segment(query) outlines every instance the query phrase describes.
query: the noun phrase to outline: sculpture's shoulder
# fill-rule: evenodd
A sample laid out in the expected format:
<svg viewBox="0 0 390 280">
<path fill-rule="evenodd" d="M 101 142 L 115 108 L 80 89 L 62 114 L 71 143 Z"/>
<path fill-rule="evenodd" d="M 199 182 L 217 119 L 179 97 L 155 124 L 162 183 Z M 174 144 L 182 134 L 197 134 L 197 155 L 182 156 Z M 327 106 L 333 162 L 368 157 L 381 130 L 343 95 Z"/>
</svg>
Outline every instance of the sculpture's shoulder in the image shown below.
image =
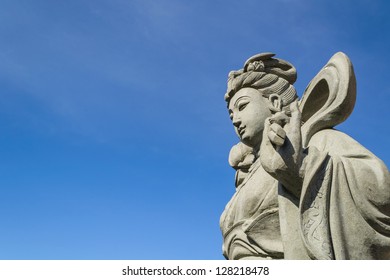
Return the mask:
<svg viewBox="0 0 390 280">
<path fill-rule="evenodd" d="M 385 163 L 370 151 L 348 135 L 335 129 L 326 129 L 318 132 L 312 137 L 309 143 L 309 149 L 308 153 L 310 154 L 310 147 L 314 147 L 318 150 L 325 153 L 332 158 L 333 162 L 338 161 L 343 163 L 344 168 L 354 169 L 355 172 L 375 175 L 379 181 L 378 185 L 382 185 L 382 192 L 377 192 L 384 194 L 378 196 L 382 198 L 390 199 L 390 173 Z"/>
<path fill-rule="evenodd" d="M 323 129 L 314 134 L 310 140 L 308 147 L 316 147 L 318 150 L 327 152 L 332 156 L 339 156 L 367 158 L 376 158 L 376 156 L 366 148 L 354 139 L 348 135 L 342 132 L 335 129 Z"/>
<path fill-rule="evenodd" d="M 334 147 L 335 145 L 338 146 L 337 143 L 343 144 L 344 143 L 351 143 L 355 144 L 360 145 L 358 142 L 348 135 L 338 130 L 334 129 L 323 129 L 314 134 L 311 138 L 308 146 L 312 146 L 314 145 L 319 148 Z"/>
</svg>

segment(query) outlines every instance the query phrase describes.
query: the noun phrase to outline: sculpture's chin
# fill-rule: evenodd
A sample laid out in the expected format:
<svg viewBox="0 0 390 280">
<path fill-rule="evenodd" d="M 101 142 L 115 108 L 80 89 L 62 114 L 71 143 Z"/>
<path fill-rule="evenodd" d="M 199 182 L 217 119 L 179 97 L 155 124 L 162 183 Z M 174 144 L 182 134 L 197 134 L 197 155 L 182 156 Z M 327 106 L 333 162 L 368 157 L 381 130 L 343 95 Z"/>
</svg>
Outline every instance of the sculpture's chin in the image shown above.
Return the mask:
<svg viewBox="0 0 390 280">
<path fill-rule="evenodd" d="M 259 147 L 261 142 L 261 137 L 251 137 L 243 135 L 243 137 L 240 137 L 241 141 L 241 142 L 250 147 L 255 149 Z"/>
</svg>

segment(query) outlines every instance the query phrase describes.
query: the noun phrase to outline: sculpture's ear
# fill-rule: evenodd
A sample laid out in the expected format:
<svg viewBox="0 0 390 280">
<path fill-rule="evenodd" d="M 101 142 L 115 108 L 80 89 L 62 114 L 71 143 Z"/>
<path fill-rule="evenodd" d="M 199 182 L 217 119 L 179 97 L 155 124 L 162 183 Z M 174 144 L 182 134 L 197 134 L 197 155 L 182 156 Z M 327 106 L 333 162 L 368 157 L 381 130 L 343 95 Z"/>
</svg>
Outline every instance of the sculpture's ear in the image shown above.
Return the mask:
<svg viewBox="0 0 390 280">
<path fill-rule="evenodd" d="M 271 111 L 276 112 L 280 112 L 282 107 L 282 101 L 279 95 L 275 94 L 271 94 L 268 98 L 271 107 Z"/>
<path fill-rule="evenodd" d="M 331 128 L 341 123 L 348 118 L 352 111 L 355 103 L 356 95 L 356 81 L 352 65 L 349 59 L 344 53 L 337 52 L 313 79 L 306 88 L 299 105 L 302 116 L 302 138 L 303 144 L 306 148 L 311 137 L 320 130 L 327 128 Z"/>
</svg>

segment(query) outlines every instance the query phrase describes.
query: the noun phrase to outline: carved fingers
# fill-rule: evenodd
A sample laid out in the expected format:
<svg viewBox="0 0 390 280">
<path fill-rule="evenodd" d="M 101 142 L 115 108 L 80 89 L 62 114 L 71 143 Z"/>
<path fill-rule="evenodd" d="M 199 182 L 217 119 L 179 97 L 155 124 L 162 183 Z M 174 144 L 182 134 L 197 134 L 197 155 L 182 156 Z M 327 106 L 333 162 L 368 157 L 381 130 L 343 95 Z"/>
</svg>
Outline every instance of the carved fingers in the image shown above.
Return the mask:
<svg viewBox="0 0 390 280">
<path fill-rule="evenodd" d="M 265 145 L 273 144 L 278 149 L 279 153 L 295 153 L 299 152 L 302 148 L 301 139 L 301 114 L 298 107 L 298 102 L 296 101 L 291 104 L 288 112 L 283 111 L 275 113 L 274 115 L 266 120 L 263 135 L 263 140 L 265 143 Z M 284 143 L 286 143 L 286 139 L 288 139 L 288 145 Z"/>
<path fill-rule="evenodd" d="M 286 133 L 282 126 L 277 123 L 272 123 L 269 128 L 268 135 L 268 137 L 272 144 L 276 145 L 277 146 L 282 146 L 284 143 L 286 135 Z"/>
<path fill-rule="evenodd" d="M 285 140 L 285 134 L 283 128 L 279 124 L 273 123 L 271 125 L 271 120 L 269 117 L 265 122 L 262 142 L 260 146 L 260 159 L 263 167 L 270 175 L 275 177 L 276 170 L 278 170 L 283 163 L 283 160 L 279 154 L 276 149 L 282 145 Z"/>
<path fill-rule="evenodd" d="M 301 113 L 299 109 L 298 102 L 297 100 L 290 104 L 291 117 L 290 120 L 290 134 L 295 137 L 298 138 L 297 141 L 301 142 Z M 302 144 L 300 143 L 296 143 L 300 145 Z"/>
<path fill-rule="evenodd" d="M 283 111 L 275 113 L 272 117 L 269 118 L 270 127 L 269 125 L 268 136 L 268 137 L 272 144 L 276 146 L 281 146 L 284 144 L 286 136 L 286 132 L 284 129 L 284 127 L 290 120 L 289 116 Z"/>
</svg>

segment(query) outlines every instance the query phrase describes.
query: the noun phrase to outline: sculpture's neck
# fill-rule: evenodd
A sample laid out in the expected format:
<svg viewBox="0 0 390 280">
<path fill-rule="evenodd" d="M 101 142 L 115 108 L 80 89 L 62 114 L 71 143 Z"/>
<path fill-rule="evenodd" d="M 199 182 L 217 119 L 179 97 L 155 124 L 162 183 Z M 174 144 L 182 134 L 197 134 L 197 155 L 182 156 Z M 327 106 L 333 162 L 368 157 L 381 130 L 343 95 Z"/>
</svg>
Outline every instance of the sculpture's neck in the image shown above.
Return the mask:
<svg viewBox="0 0 390 280">
<path fill-rule="evenodd" d="M 259 158 L 260 156 L 260 145 L 261 145 L 260 143 L 257 147 L 253 148 L 253 153 L 255 157 L 255 160 Z"/>
</svg>

